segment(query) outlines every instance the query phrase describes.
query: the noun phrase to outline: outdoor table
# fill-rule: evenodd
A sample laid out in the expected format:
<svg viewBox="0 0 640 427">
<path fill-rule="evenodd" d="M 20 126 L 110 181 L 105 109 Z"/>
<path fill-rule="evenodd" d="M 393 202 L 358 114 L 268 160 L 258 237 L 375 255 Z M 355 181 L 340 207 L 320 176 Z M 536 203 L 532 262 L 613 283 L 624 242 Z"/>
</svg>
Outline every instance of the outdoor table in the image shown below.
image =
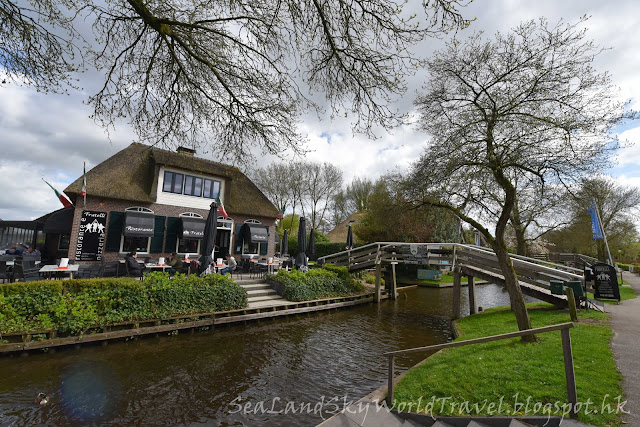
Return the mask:
<svg viewBox="0 0 640 427">
<path fill-rule="evenodd" d="M 214 264 L 215 273 L 219 273 L 222 269 L 227 268 L 228 268 L 228 264 L 224 263 L 220 265 Z"/>
<path fill-rule="evenodd" d="M 267 267 L 269 275 L 274 273 L 275 263 L 270 264 L 266 262 L 264 262 L 260 261 L 262 262 L 257 262 L 257 265 L 263 266 Z"/>
<path fill-rule="evenodd" d="M 161 269 L 163 272 L 168 268 L 173 268 L 169 265 L 165 264 L 166 265 L 161 265 L 150 263 L 146 263 L 145 266 L 148 269 L 153 270 L 157 270 Z"/>
<path fill-rule="evenodd" d="M 80 265 L 78 264 L 70 264 L 67 268 L 63 269 L 59 269 L 57 265 L 46 265 L 42 267 L 39 271 L 41 273 L 48 273 L 59 272 L 67 274 L 69 274 L 70 279 L 73 279 L 73 273 L 78 271 Z"/>
</svg>

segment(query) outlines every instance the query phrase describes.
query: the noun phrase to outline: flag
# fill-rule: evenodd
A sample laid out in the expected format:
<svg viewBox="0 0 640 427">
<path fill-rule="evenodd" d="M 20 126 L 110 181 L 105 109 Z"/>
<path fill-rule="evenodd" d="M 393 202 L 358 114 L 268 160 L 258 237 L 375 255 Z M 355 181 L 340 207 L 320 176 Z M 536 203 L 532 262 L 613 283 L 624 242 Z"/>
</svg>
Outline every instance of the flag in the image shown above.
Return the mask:
<svg viewBox="0 0 640 427">
<path fill-rule="evenodd" d="M 58 192 L 59 191 L 52 186 L 52 185 L 42 178 L 42 179 L 55 193 L 58 198 L 65 208 L 73 208 L 73 206 L 71 202 L 65 196 Z"/>
<path fill-rule="evenodd" d="M 283 219 L 286 208 L 286 204 L 284 205 L 283 206 L 281 212 L 278 214 L 277 219 Z"/>
<path fill-rule="evenodd" d="M 217 207 L 219 214 L 225 218 L 226 220 L 229 217 L 219 196 L 219 194 L 216 198 Z"/>
<path fill-rule="evenodd" d="M 597 209 L 595 203 L 595 199 L 592 198 L 590 204 L 587 209 L 590 216 L 591 216 L 591 219 L 593 238 L 594 241 L 603 239 L 603 235 L 601 227 L 598 218 Z"/>
<path fill-rule="evenodd" d="M 83 171 L 83 178 L 82 187 L 80 193 L 83 197 L 86 197 L 86 162 L 84 162 Z"/>
</svg>

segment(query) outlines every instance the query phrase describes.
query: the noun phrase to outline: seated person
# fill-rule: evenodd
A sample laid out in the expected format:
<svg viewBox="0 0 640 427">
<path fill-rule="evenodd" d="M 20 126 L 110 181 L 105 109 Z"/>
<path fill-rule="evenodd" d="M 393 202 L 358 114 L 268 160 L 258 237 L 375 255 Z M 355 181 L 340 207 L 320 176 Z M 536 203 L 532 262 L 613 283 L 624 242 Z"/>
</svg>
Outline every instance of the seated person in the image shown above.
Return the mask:
<svg viewBox="0 0 640 427">
<path fill-rule="evenodd" d="M 172 268 L 168 269 L 170 274 L 175 274 L 178 270 L 183 268 L 183 262 L 179 256 L 175 252 L 170 254 L 169 260 L 166 264 Z"/>
<path fill-rule="evenodd" d="M 227 267 L 223 268 L 220 272 L 222 275 L 226 275 L 228 273 L 235 271 L 237 267 L 237 263 L 234 257 L 227 253 L 225 257 L 227 261 Z"/>
<path fill-rule="evenodd" d="M 30 247 L 22 254 L 25 255 L 40 256 L 41 254 L 39 250 L 32 247 Z"/>
<path fill-rule="evenodd" d="M 5 254 L 9 255 L 13 255 L 17 256 L 22 254 L 23 253 L 14 246 L 9 249 L 6 250 Z"/>
<path fill-rule="evenodd" d="M 130 276 L 141 276 L 145 268 L 143 264 L 138 263 L 137 258 L 137 252 L 131 252 L 125 257 L 125 261 Z"/>
</svg>

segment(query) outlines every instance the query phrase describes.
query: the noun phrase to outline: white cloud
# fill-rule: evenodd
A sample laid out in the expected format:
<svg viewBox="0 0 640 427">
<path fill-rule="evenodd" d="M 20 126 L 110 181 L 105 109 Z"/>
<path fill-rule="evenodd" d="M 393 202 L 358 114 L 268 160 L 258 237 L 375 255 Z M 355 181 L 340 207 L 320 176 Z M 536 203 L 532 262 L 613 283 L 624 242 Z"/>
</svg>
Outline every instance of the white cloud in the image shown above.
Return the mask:
<svg viewBox="0 0 640 427">
<path fill-rule="evenodd" d="M 86 91 L 66 95 L 42 94 L 30 89 L 11 86 L 0 86 L 0 175 L 10 179 L 3 179 L 0 194 L 0 218 L 17 219 L 35 217 L 61 207 L 53 193 L 39 178 L 43 174 L 62 190 L 82 173 L 82 161 L 87 159 L 89 168 L 104 160 L 136 139 L 128 126 L 119 124 L 110 141 L 101 129 L 90 119 L 91 109 L 83 103 L 99 84 L 102 77 L 98 71 L 80 76 L 80 84 Z M 614 83 L 621 87 L 621 98 L 633 100 L 637 108 L 640 103 L 640 41 L 635 34 L 640 24 L 640 3 L 635 1 L 618 1 L 613 4 L 596 0 L 561 2 L 554 0 L 492 0 L 473 3 L 461 11 L 469 18 L 478 17 L 469 29 L 459 32 L 458 37 L 462 38 L 476 30 L 484 30 L 489 37 L 498 30 L 507 31 L 522 21 L 546 16 L 550 22 L 564 21 L 573 23 L 583 15 L 593 15 L 587 23 L 589 29 L 587 36 L 599 45 L 613 48 L 602 53 L 594 65 L 598 70 L 611 72 Z M 404 127 L 389 133 L 377 130 L 378 139 L 370 139 L 363 135 L 352 135 L 350 118 L 338 117 L 332 120 L 328 112 L 319 118 L 311 112 L 302 118 L 301 132 L 309 137 L 307 160 L 334 163 L 343 170 L 347 183 L 355 176 L 365 176 L 375 179 L 389 171 L 405 171 L 410 163 L 418 158 L 425 146 L 426 135 L 414 128 Z M 640 179 L 630 172 L 635 165 L 640 166 L 640 143 L 621 150 L 618 160 L 624 174 L 619 179 L 640 187 Z M 393 103 L 401 112 L 411 112 L 414 96 L 427 78 L 422 69 L 407 78 L 408 92 Z M 415 48 L 422 55 L 430 55 L 445 43 L 439 40 L 430 39 Z M 634 142 L 640 140 L 640 127 L 622 132 L 621 138 Z M 256 166 L 263 166 L 277 158 L 257 155 Z M 224 162 L 212 153 L 208 157 Z"/>
<path fill-rule="evenodd" d="M 624 166 L 632 164 L 639 165 L 640 167 L 640 126 L 624 131 L 619 135 L 622 147 L 618 152 L 616 158 L 617 162 L 620 166 Z"/>
</svg>

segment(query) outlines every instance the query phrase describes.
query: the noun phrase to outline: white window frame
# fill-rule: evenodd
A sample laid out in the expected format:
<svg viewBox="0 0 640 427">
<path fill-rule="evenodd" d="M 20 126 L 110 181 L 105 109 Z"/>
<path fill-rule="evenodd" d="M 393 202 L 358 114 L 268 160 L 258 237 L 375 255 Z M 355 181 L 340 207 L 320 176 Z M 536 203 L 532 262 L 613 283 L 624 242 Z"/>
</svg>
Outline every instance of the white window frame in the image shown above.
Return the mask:
<svg viewBox="0 0 640 427">
<path fill-rule="evenodd" d="M 191 171 L 187 171 L 168 168 L 161 168 L 158 178 L 158 186 L 159 194 L 161 193 L 179 196 L 187 198 L 197 199 L 214 201 L 217 199 L 204 196 L 204 180 L 210 180 L 219 182 L 219 189 L 218 196 L 224 204 L 224 193 L 226 184 L 225 179 L 217 176 L 204 175 L 195 173 Z M 183 174 L 183 183 L 180 193 L 164 191 L 164 177 L 165 172 Z M 203 179 L 201 195 L 199 196 L 184 194 L 185 180 L 186 176 L 190 176 Z"/>
<path fill-rule="evenodd" d="M 131 211 L 129 212 L 139 212 L 148 213 L 152 215 L 156 215 L 154 211 L 145 207 L 136 206 L 130 207 L 124 209 L 125 212 Z M 147 237 L 147 244 L 146 251 L 142 252 L 142 251 L 136 253 L 149 255 L 150 251 L 151 237 Z M 123 248 L 125 236 L 123 235 L 124 229 L 121 235 L 120 247 L 119 250 L 120 254 L 126 253 Z"/>
</svg>

